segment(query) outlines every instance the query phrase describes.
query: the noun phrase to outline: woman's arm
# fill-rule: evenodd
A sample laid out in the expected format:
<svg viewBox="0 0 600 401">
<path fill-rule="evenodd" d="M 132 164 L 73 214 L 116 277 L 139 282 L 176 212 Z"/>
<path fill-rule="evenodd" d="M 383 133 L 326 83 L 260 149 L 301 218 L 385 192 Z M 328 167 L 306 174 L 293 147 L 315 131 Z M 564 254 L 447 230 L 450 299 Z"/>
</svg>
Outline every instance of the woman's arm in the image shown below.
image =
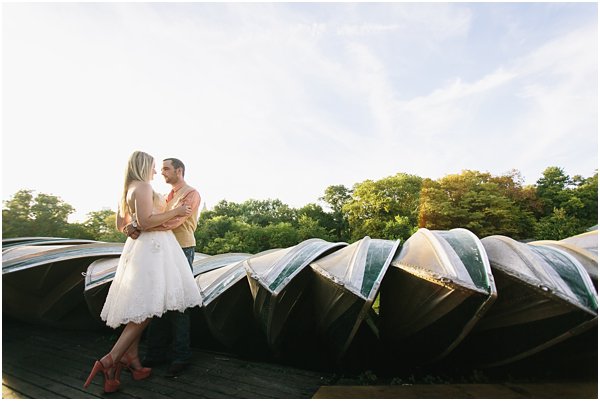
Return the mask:
<svg viewBox="0 0 600 401">
<path fill-rule="evenodd" d="M 153 191 L 151 185 L 146 182 L 139 182 L 134 188 L 131 194 L 135 207 L 136 215 L 138 226 L 142 228 L 143 230 L 158 226 L 172 218 L 178 216 L 185 216 L 191 214 L 191 209 L 189 206 L 183 205 L 163 213 L 153 214 Z"/>
<path fill-rule="evenodd" d="M 182 205 L 189 205 L 192 210 L 192 214 L 198 210 L 200 204 L 201 198 L 198 192 L 194 189 L 185 194 L 178 202 Z M 172 230 L 180 226 L 189 216 L 179 216 L 169 220 L 161 225 L 153 228 L 148 231 L 161 231 Z"/>
<path fill-rule="evenodd" d="M 131 223 L 131 216 L 128 212 L 124 214 L 126 215 L 122 216 L 121 215 L 120 207 L 117 207 L 116 220 L 116 227 L 118 231 L 123 232 L 124 227 Z"/>
</svg>

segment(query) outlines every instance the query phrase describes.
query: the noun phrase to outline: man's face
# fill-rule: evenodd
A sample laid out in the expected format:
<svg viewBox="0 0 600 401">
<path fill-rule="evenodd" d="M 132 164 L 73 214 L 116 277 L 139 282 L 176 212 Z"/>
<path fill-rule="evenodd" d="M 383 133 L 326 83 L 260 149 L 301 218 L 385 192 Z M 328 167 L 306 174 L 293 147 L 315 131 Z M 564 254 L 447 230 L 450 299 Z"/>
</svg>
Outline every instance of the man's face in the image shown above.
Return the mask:
<svg viewBox="0 0 600 401">
<path fill-rule="evenodd" d="M 173 166 L 171 160 L 166 160 L 168 161 L 163 161 L 163 165 L 161 171 L 166 183 L 170 184 L 174 184 L 178 182 L 179 180 L 177 173 Z"/>
</svg>

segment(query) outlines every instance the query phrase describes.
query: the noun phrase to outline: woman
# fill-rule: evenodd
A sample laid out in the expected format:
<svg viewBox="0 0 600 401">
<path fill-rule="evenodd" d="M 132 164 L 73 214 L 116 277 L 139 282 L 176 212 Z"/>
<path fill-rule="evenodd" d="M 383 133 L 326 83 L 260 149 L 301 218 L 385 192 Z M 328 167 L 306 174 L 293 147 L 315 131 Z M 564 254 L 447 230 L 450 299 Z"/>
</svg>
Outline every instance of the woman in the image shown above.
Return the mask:
<svg viewBox="0 0 600 401">
<path fill-rule="evenodd" d="M 183 205 L 165 212 L 166 200 L 154 191 L 149 183 L 156 173 L 153 157 L 143 152 L 136 151 L 130 157 L 126 171 L 123 192 L 117 215 L 117 228 L 121 231 L 123 227 L 133 221 L 144 229 L 137 239 L 128 238 L 123 249 L 116 272 L 101 314 L 107 325 L 114 328 L 126 323 L 125 328 L 109 353 L 95 363 L 91 372 L 84 385 L 86 389 L 97 373 L 102 372 L 104 376 L 104 392 L 116 392 L 120 385 L 119 377 L 122 366 L 128 368 L 132 372 L 134 380 L 141 380 L 149 376 L 152 370 L 141 366 L 138 354 L 138 347 L 142 333 L 153 316 L 160 316 L 168 310 L 182 310 L 201 304 L 201 296 L 190 269 L 189 264 L 172 231 L 151 231 L 152 228 L 160 225 L 174 217 L 190 215 L 191 207 Z"/>
</svg>

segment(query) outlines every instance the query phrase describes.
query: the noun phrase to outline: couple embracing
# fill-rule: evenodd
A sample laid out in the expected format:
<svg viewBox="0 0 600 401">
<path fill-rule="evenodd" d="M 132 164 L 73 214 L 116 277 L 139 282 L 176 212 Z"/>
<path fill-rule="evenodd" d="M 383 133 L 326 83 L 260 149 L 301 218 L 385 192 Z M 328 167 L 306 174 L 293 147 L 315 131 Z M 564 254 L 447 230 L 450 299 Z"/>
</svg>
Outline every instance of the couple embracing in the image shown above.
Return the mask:
<svg viewBox="0 0 600 401">
<path fill-rule="evenodd" d="M 155 159 L 147 153 L 136 151 L 129 157 L 117 219 L 117 228 L 128 236 L 100 317 L 112 328 L 126 325 L 110 352 L 95 363 L 83 387 L 88 387 L 96 374 L 102 372 L 104 379 L 104 392 L 113 392 L 119 390 L 121 369 L 128 369 L 136 381 L 150 376 L 153 366 L 166 361 L 172 333 L 173 356 L 167 376 L 174 377 L 180 374 L 191 360 L 189 308 L 202 304 L 202 299 L 192 273 L 192 264 L 195 252 L 195 240 L 194 233 L 197 224 L 200 194 L 185 182 L 185 166 L 179 159 L 169 158 L 163 161 L 161 173 L 172 189 L 166 198 L 154 191 L 150 183 L 156 173 Z M 147 327 L 148 352 L 143 367 L 139 357 L 139 345 L 143 331 Z"/>
</svg>

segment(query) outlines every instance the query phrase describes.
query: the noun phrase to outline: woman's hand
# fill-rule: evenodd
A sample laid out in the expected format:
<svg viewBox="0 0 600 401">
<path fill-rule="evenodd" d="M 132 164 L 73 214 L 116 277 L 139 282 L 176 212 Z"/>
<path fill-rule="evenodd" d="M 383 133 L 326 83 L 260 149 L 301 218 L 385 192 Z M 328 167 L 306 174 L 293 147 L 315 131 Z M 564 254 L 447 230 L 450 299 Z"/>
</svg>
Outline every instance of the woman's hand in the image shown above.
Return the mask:
<svg viewBox="0 0 600 401">
<path fill-rule="evenodd" d="M 192 209 L 190 206 L 186 205 L 181 205 L 174 209 L 176 212 L 178 216 L 187 216 L 191 215 L 192 211 Z"/>
</svg>

